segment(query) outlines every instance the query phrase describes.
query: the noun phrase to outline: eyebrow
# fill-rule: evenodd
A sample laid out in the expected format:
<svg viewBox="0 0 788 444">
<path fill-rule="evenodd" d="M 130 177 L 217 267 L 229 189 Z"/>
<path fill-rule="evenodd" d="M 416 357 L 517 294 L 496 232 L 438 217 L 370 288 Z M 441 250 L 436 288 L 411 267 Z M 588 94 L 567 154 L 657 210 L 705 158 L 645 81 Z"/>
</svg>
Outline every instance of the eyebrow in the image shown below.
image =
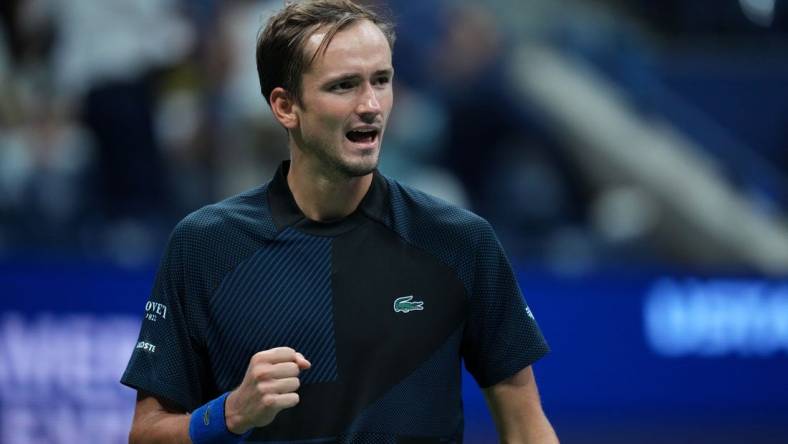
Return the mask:
<svg viewBox="0 0 788 444">
<path fill-rule="evenodd" d="M 330 78 L 323 83 L 328 84 L 351 80 L 355 80 L 361 77 L 358 73 L 344 73 Z M 388 68 L 373 72 L 373 76 L 388 75 L 389 77 L 393 76 L 394 72 L 393 68 Z"/>
</svg>

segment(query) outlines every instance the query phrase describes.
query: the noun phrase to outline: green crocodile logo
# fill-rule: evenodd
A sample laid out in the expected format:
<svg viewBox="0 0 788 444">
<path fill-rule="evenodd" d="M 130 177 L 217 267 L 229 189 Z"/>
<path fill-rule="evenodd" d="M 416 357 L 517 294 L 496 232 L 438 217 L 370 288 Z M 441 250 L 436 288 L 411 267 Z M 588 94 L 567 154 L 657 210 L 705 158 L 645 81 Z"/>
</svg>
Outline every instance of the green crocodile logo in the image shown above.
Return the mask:
<svg viewBox="0 0 788 444">
<path fill-rule="evenodd" d="M 423 301 L 415 301 L 411 302 L 413 298 L 413 294 L 408 296 L 400 297 L 395 300 L 393 306 L 395 312 L 407 313 L 411 311 L 419 311 L 423 310 Z"/>
</svg>

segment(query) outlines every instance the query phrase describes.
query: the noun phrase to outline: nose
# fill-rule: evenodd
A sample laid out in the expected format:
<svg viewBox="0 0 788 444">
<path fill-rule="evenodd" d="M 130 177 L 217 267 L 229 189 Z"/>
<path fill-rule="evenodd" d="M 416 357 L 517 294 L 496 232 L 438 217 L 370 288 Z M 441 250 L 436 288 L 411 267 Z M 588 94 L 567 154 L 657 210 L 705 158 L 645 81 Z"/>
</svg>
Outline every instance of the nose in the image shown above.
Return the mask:
<svg viewBox="0 0 788 444">
<path fill-rule="evenodd" d="M 356 111 L 363 121 L 367 123 L 373 123 L 381 113 L 381 107 L 379 99 L 375 90 L 370 84 L 367 84 L 360 97 Z"/>
</svg>

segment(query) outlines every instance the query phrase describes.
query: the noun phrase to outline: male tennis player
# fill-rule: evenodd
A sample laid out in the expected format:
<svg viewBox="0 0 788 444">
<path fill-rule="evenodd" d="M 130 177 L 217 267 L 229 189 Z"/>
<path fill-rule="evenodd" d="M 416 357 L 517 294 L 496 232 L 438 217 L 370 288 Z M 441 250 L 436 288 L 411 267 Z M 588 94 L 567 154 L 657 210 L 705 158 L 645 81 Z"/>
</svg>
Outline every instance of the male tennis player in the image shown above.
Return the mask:
<svg viewBox="0 0 788 444">
<path fill-rule="evenodd" d="M 290 162 L 284 162 L 270 183 L 189 214 L 173 231 L 148 302 L 139 340 L 121 382 L 139 391 L 130 440 L 135 443 L 174 442 L 214 443 L 257 442 L 298 443 L 462 443 L 461 360 L 483 389 L 503 442 L 519 443 L 554 443 L 558 441 L 542 410 L 531 365 L 549 350 L 521 295 L 506 256 L 489 224 L 484 219 L 384 177 L 376 169 L 393 99 L 392 26 L 375 13 L 348 0 L 319 0 L 292 3 L 271 18 L 258 40 L 257 59 L 262 91 L 276 118 L 289 134 Z"/>
</svg>

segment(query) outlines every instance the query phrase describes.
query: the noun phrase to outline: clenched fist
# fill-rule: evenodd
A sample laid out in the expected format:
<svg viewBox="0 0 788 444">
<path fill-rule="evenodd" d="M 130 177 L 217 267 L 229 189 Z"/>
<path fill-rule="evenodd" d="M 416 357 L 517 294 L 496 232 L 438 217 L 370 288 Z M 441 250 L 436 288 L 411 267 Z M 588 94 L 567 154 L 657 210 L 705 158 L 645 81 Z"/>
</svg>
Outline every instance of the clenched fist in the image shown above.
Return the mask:
<svg viewBox="0 0 788 444">
<path fill-rule="evenodd" d="M 252 357 L 243 380 L 239 387 L 232 391 L 227 398 L 225 408 L 225 418 L 228 430 L 240 435 L 254 427 L 262 427 L 271 423 L 275 417 L 281 410 L 293 407 L 299 403 L 299 395 L 295 392 L 300 386 L 299 375 L 301 371 L 311 367 L 311 363 L 305 359 L 303 355 L 288 347 L 280 347 L 259 352 Z"/>
</svg>

